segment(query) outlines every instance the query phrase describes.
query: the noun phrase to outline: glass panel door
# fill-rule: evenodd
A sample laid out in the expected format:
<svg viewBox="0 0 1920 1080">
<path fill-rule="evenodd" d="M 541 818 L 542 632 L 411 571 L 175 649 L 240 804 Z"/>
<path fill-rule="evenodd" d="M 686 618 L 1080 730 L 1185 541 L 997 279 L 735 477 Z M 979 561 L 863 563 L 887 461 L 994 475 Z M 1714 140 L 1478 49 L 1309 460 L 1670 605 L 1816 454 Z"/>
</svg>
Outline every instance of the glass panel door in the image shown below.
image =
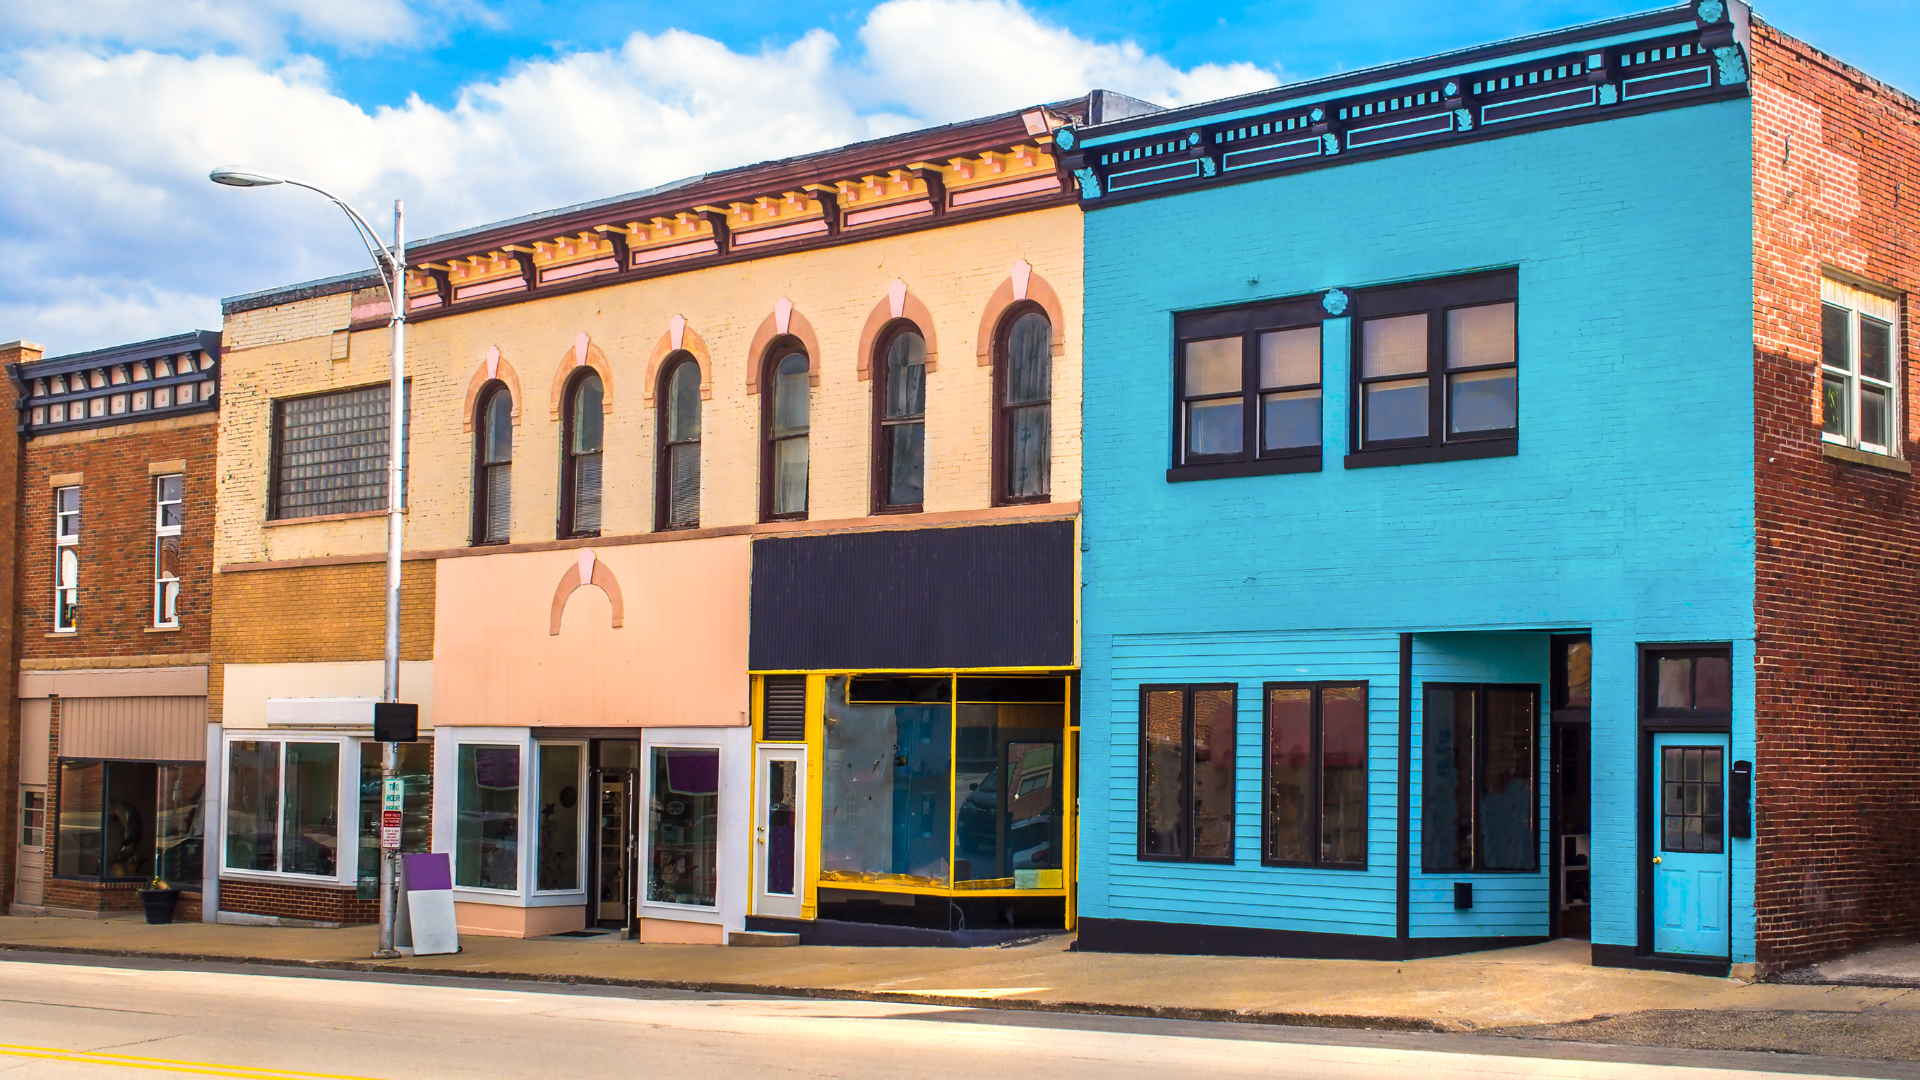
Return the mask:
<svg viewBox="0 0 1920 1080">
<path fill-rule="evenodd" d="M 755 805 L 755 915 L 796 918 L 802 914 L 806 830 L 804 813 L 805 773 L 805 748 L 798 746 L 762 746 L 757 754 Z"/>
<path fill-rule="evenodd" d="M 596 819 L 597 889 L 593 917 L 598 925 L 627 926 L 629 921 L 632 874 L 632 774 L 624 770 L 607 770 L 596 773 L 595 791 Z"/>
</svg>

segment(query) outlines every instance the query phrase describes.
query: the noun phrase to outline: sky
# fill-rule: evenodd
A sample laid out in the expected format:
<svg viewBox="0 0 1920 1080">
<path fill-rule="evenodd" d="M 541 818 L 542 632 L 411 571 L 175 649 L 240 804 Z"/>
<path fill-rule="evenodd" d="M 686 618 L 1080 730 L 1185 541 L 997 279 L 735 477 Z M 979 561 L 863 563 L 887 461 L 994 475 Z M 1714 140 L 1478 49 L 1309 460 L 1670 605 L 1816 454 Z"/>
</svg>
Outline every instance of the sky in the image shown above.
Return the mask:
<svg viewBox="0 0 1920 1080">
<path fill-rule="evenodd" d="M 227 189 L 205 180 L 211 167 L 235 162 L 328 186 L 388 230 L 393 198 L 404 198 L 413 239 L 630 191 L 691 175 L 1110 89 L 1166 105 L 1186 104 L 1647 9 L 1651 0 L 1226 0 L 1216 3 L 1068 3 L 1057 0 L 890 0 L 852 5 L 576 0 L 0 0 L 0 157 L 10 164 L 0 188 L 0 342 L 25 337 L 56 355 L 220 326 L 219 298 L 361 269 L 369 263 L 344 218 L 317 196 L 291 188 Z M 1909 92 L 1920 92 L 1920 0 L 1770 0 L 1755 7 L 1767 20 Z"/>
</svg>

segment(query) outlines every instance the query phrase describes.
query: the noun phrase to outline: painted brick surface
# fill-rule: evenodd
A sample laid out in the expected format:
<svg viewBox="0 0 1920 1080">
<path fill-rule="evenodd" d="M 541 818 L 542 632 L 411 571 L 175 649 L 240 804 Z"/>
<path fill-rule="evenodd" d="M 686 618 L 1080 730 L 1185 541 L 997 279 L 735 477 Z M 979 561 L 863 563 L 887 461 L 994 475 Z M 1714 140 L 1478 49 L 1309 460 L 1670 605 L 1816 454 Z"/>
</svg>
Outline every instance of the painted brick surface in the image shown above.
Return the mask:
<svg viewBox="0 0 1920 1080">
<path fill-rule="evenodd" d="M 1064 352 L 1054 363 L 1052 498 L 1061 503 L 1079 498 L 1081 213 L 1064 206 L 814 251 L 768 257 L 425 321 L 410 327 L 407 346 L 412 392 L 408 550 L 455 549 L 469 544 L 473 435 L 466 430 L 465 394 L 494 346 L 521 389 L 513 471 L 513 541 L 552 540 L 555 534 L 561 432 L 552 404 L 574 362 L 574 337 L 584 332 L 609 365 L 604 536 L 652 531 L 655 414 L 648 363 L 676 313 L 711 356 L 703 420 L 702 525 L 741 525 L 758 521 L 760 394 L 747 392 L 753 336 L 784 296 L 814 330 L 822 352 L 812 399 L 810 516 L 817 520 L 867 516 L 871 382 L 859 377 L 859 341 L 869 315 L 898 277 L 931 313 L 938 363 L 928 376 L 927 511 L 985 508 L 990 500 L 991 369 L 976 362 L 978 327 L 994 292 L 1021 258 L 1058 293 L 1065 312 Z M 347 297 L 316 299 L 231 317 L 223 360 L 222 487 L 217 564 L 373 553 L 384 548 L 384 523 L 377 517 L 264 527 L 273 401 L 283 397 L 385 381 L 391 339 L 385 327 L 353 334 L 347 360 L 330 361 L 331 331 L 347 327 Z"/>
<path fill-rule="evenodd" d="M 26 632 L 21 655 L 30 660 L 206 653 L 211 631 L 211 582 L 215 465 L 216 415 L 205 414 L 43 436 L 27 442 L 20 513 L 22 534 L 20 616 Z M 185 461 L 179 630 L 154 630 L 155 487 L 150 464 Z M 53 634 L 54 498 L 51 476 L 81 475 L 80 600 L 77 632 Z"/>
<path fill-rule="evenodd" d="M 1878 937 L 1920 931 L 1920 691 L 1911 676 L 1920 594 L 1913 477 L 1823 458 L 1819 393 L 1822 266 L 1837 267 L 1910 296 L 1920 284 L 1915 194 L 1920 188 L 1920 102 L 1756 21 L 1754 28 L 1754 275 L 1758 589 L 1757 612 L 1761 742 L 1756 760 L 1760 961 L 1771 969 L 1801 964 Z M 1910 341 L 1916 327 L 1909 308 L 1901 326 L 1904 406 L 1920 391 Z M 1903 410 L 1902 455 L 1920 457 L 1909 406 Z"/>
<path fill-rule="evenodd" d="M 1375 715 L 1395 676 L 1352 660 L 1292 664 L 1266 641 L 1275 634 L 1332 639 L 1368 627 L 1382 643 L 1399 631 L 1591 629 L 1594 636 L 1594 941 L 1635 943 L 1637 757 L 1636 642 L 1734 641 L 1737 754 L 1752 750 L 1753 482 L 1747 341 L 1753 336 L 1749 103 L 1737 100 L 1560 129 L 1088 211 L 1088 380 L 1083 569 L 1085 792 L 1082 803 L 1086 916 L 1217 921 L 1208 888 L 1162 891 L 1149 912 L 1136 889 L 1137 686 L 1141 682 L 1238 677 L 1244 689 L 1266 679 L 1388 678 L 1375 686 Z M 1355 470 L 1344 469 L 1348 326 L 1338 318 L 1325 325 L 1325 472 L 1168 484 L 1173 312 L 1500 266 L 1518 266 L 1521 429 L 1518 457 Z M 1238 857 L 1231 888 L 1271 919 L 1300 915 L 1262 894 L 1277 879 L 1249 848 Z M 1170 645 L 1212 634 L 1222 656 L 1195 664 Z M 1443 934 L 1452 913 L 1428 911 L 1416 863 L 1415 914 Z M 1375 734 L 1375 769 L 1397 768 L 1397 745 Z M 1750 845 L 1736 844 L 1735 880 L 1750 883 Z M 1374 844 L 1392 843 L 1393 815 L 1379 813 Z M 1242 715 L 1241 745 L 1258 741 L 1256 716 Z M 1319 901 L 1326 908 L 1352 907 L 1343 895 Z M 1734 959 L 1752 959 L 1750 933 Z M 1516 921 L 1506 933 L 1542 929 Z M 1529 660 L 1523 677 L 1545 677 Z"/>
</svg>

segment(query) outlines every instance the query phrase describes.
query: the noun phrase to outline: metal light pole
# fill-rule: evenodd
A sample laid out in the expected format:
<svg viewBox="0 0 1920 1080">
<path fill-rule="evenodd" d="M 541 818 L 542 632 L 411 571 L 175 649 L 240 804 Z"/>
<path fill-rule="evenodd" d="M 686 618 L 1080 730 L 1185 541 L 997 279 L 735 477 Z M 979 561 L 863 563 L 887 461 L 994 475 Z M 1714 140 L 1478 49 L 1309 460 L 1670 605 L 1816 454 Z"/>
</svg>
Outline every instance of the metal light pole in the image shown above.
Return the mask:
<svg viewBox="0 0 1920 1080">
<path fill-rule="evenodd" d="M 284 184 L 313 191 L 335 204 L 349 217 L 372 257 L 390 299 L 392 343 L 390 364 L 386 574 L 383 701 L 399 703 L 399 607 L 403 529 L 402 502 L 405 306 L 405 259 L 403 201 L 395 199 L 392 249 L 383 248 L 368 221 L 344 200 L 316 185 L 274 174 L 225 165 L 208 174 L 213 182 L 232 187 L 257 187 Z M 380 939 L 376 958 L 398 957 L 394 944 L 398 897 L 397 849 L 389 849 L 382 843 L 380 865 Z M 382 742 L 382 792 L 398 771 L 398 743 Z"/>
</svg>

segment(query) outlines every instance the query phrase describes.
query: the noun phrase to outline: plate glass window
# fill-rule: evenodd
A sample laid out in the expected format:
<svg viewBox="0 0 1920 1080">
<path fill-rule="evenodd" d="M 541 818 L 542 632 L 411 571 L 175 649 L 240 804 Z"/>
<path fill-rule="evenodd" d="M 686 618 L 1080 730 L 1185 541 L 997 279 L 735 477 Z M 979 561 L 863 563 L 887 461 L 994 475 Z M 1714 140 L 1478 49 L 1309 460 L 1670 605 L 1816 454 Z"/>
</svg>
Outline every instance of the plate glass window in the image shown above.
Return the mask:
<svg viewBox="0 0 1920 1080">
<path fill-rule="evenodd" d="M 180 548 L 184 514 L 184 477 L 176 474 L 157 477 L 155 481 L 156 509 L 156 530 L 154 560 L 154 592 L 153 625 L 157 628 L 179 627 L 180 573 Z"/>
<path fill-rule="evenodd" d="M 338 874 L 340 743 L 268 740 L 232 740 L 228 746 L 226 867 L 233 869 L 334 878 Z"/>
<path fill-rule="evenodd" d="M 465 744 L 457 747 L 456 814 L 454 846 L 455 884 L 464 887 L 512 891 L 518 889 L 521 747 Z"/>
<path fill-rule="evenodd" d="M 658 483 L 663 494 L 658 529 L 697 528 L 700 521 L 702 403 L 700 386 L 701 374 L 697 361 L 682 353 L 680 359 L 671 365 L 663 381 L 662 412 L 659 420 L 661 436 Z"/>
<path fill-rule="evenodd" d="M 360 899 L 378 899 L 381 818 L 384 808 L 382 744 L 362 741 L 359 745 L 359 815 L 357 868 L 357 894 Z M 425 739 L 414 743 L 396 744 L 400 762 L 394 776 L 402 783 L 402 826 L 400 851 L 404 853 L 424 853 L 430 850 L 433 791 L 432 741 Z"/>
<path fill-rule="evenodd" d="M 720 754 L 716 748 L 651 748 L 647 902 L 711 908 L 717 904 L 718 865 L 717 854 Z"/>
<path fill-rule="evenodd" d="M 1822 280 L 1821 417 L 1823 441 L 1897 457 L 1903 435 L 1899 402 L 1898 349 L 1899 302 L 1831 280 Z"/>
<path fill-rule="evenodd" d="M 1144 686 L 1141 692 L 1141 736 L 1139 857 L 1144 860 L 1232 863 L 1233 857 L 1233 824 L 1236 691 L 1232 685 Z"/>
<path fill-rule="evenodd" d="M 1539 688 L 1529 685 L 1479 685 L 1428 683 L 1423 704 L 1422 861 L 1425 872 L 1535 871 L 1539 864 Z"/>
<path fill-rule="evenodd" d="M 583 775 L 584 745 L 555 743 L 539 745 L 538 841 L 535 889 L 542 891 L 572 891 L 580 888 L 582 819 L 579 795 Z"/>
<path fill-rule="evenodd" d="M 1367 853 L 1367 701 L 1365 684 L 1270 684 L 1266 689 L 1263 816 L 1263 862 L 1276 865 L 1310 865 L 1365 869 Z"/>
<path fill-rule="evenodd" d="M 158 876 L 175 886 L 199 882 L 202 876 L 201 853 L 205 830 L 201 815 L 205 768 L 202 763 L 164 763 L 123 761 L 64 761 L 60 763 L 60 805 L 54 870 L 59 877 L 147 882 Z M 41 802 L 34 817 L 36 832 L 45 810 Z"/>
</svg>

